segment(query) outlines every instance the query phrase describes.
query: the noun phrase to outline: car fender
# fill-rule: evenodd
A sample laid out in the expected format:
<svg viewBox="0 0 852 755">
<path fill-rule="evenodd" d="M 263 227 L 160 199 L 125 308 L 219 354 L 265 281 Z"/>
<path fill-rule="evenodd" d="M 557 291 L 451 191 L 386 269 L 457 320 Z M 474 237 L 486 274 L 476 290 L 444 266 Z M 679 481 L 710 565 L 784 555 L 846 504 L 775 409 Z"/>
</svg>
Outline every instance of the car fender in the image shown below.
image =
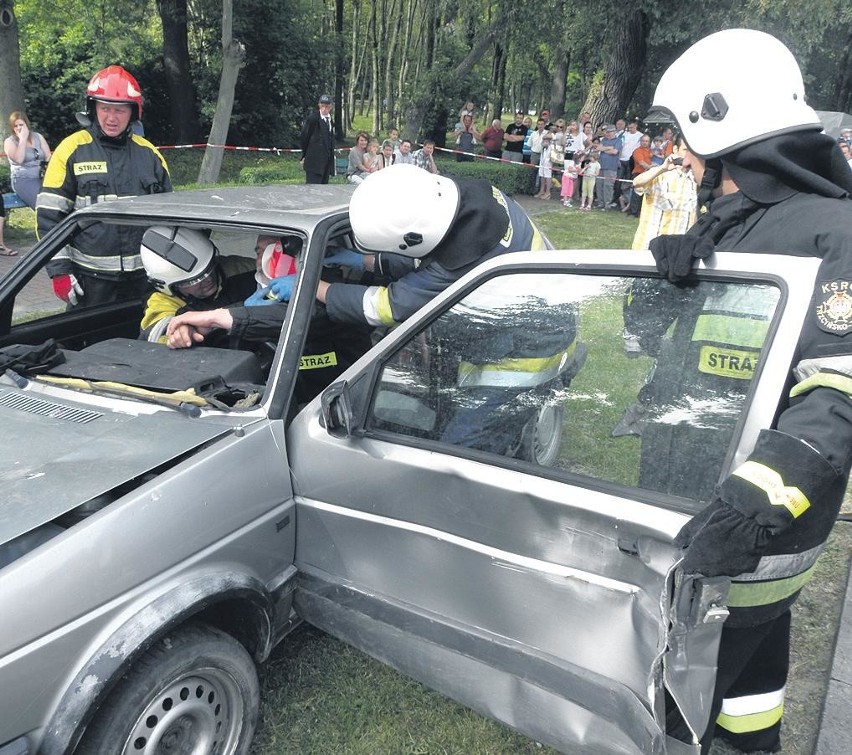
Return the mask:
<svg viewBox="0 0 852 755">
<path fill-rule="evenodd" d="M 162 634 L 190 618 L 222 602 L 235 601 L 243 603 L 251 620 L 250 631 L 256 636 L 255 655 L 260 658 L 266 656 L 272 635 L 273 603 L 263 583 L 251 576 L 234 572 L 201 575 L 173 587 L 134 612 L 106 638 L 101 638 L 59 700 L 37 751 L 43 755 L 58 755 L 73 751 L 97 706 L 129 666 Z"/>
</svg>

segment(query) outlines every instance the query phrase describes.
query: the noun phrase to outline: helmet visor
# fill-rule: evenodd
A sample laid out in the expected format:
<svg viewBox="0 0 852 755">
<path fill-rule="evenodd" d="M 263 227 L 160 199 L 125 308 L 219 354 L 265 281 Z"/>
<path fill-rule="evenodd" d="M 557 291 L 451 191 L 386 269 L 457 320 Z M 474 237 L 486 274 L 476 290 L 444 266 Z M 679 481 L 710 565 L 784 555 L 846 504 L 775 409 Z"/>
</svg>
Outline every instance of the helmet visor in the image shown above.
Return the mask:
<svg viewBox="0 0 852 755">
<path fill-rule="evenodd" d="M 216 275 L 215 262 L 215 258 L 213 258 L 203 272 L 189 279 L 175 284 L 175 287 L 183 294 L 199 298 L 205 298 L 211 296 L 215 291 L 218 285 L 218 279 Z"/>
</svg>

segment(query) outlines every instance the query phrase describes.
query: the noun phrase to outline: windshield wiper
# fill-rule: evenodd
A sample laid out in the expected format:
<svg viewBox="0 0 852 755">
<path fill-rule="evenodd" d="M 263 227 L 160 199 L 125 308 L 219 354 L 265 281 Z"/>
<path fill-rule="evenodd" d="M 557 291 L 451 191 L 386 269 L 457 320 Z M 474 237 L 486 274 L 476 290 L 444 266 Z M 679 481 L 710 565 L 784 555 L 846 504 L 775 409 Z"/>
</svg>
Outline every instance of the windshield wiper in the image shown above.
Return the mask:
<svg viewBox="0 0 852 755">
<path fill-rule="evenodd" d="M 102 395 L 111 395 L 123 398 L 130 398 L 176 410 L 192 418 L 201 417 L 201 407 L 211 405 L 207 400 L 189 391 L 179 391 L 169 394 L 165 394 L 126 384 L 103 381 L 91 381 L 80 378 L 62 377 L 40 375 L 35 377 L 36 380 L 85 392 Z"/>
</svg>

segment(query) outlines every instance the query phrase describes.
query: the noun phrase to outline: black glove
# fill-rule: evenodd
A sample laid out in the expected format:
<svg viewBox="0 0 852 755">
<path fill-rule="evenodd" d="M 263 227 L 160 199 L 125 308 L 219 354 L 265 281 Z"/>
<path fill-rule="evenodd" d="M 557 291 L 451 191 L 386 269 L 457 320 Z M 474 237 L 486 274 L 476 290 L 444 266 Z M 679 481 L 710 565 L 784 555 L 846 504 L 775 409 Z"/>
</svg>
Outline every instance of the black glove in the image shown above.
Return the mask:
<svg viewBox="0 0 852 755">
<path fill-rule="evenodd" d="M 676 235 L 661 235 L 651 240 L 649 247 L 655 260 L 658 271 L 673 283 L 679 281 L 688 276 L 696 259 L 705 259 L 713 253 L 714 249 L 712 242 L 705 236 L 699 237 L 680 234 Z"/>
<path fill-rule="evenodd" d="M 708 577 L 723 576 L 733 577 L 739 574 L 754 571 L 772 536 L 771 528 L 761 526 L 724 502 L 717 498 L 683 527 L 674 540 L 675 546 L 686 549 L 681 567 L 685 574 L 700 574 Z"/>
</svg>

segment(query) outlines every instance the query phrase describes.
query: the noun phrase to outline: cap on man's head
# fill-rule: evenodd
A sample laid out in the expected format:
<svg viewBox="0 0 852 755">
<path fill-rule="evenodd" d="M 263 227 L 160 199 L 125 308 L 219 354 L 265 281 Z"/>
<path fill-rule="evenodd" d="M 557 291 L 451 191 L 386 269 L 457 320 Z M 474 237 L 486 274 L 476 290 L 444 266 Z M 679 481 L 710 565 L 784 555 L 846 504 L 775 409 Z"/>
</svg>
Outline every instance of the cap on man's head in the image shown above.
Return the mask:
<svg viewBox="0 0 852 755">
<path fill-rule="evenodd" d="M 603 127 L 605 132 L 607 132 L 616 130 L 616 126 L 613 124 L 607 124 Z"/>
<path fill-rule="evenodd" d="M 320 104 L 324 104 L 328 105 L 333 104 L 333 99 L 330 95 L 326 94 L 322 94 L 319 98 L 318 103 Z"/>
</svg>

